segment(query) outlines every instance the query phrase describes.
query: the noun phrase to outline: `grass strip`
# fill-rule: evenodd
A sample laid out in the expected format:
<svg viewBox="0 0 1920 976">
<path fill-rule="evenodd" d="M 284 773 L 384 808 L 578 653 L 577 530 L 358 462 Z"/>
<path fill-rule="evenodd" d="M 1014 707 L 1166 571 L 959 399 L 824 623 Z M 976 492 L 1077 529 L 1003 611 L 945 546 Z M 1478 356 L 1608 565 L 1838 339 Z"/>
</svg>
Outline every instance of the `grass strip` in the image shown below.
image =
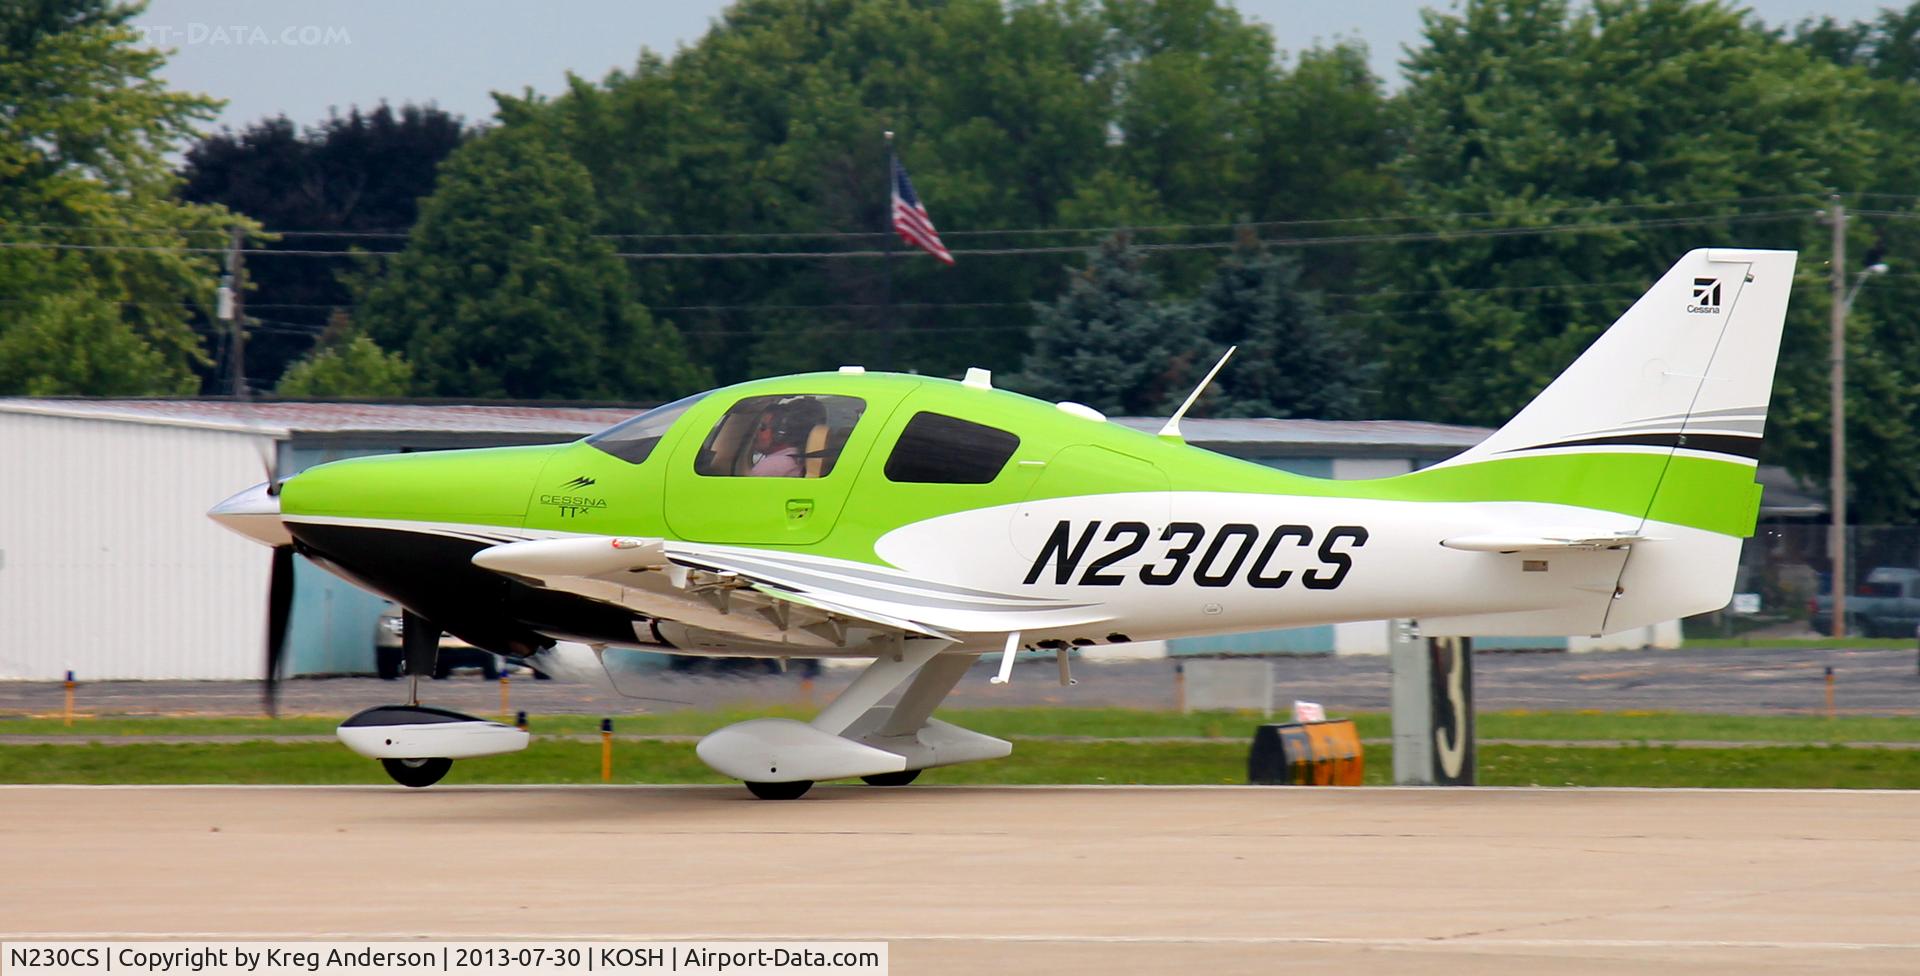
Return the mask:
<svg viewBox="0 0 1920 976">
<path fill-rule="evenodd" d="M 1800 746 L 1732 749 L 1649 747 L 1610 748 L 1487 746 L 1479 750 L 1480 782 L 1485 785 L 1920 789 L 1920 752 Z M 378 765 L 330 743 L 286 744 L 255 742 L 238 744 L 36 745 L 0 749 L 0 782 L 124 784 L 388 784 Z M 1009 759 L 929 770 L 921 782 L 955 784 L 1232 784 L 1245 782 L 1246 746 L 1240 743 L 1157 743 L 1022 741 Z M 446 783 L 558 784 L 599 782 L 599 746 L 592 743 L 541 741 L 521 753 L 456 763 Z M 728 783 L 700 763 L 689 743 L 623 742 L 616 748 L 615 783 Z M 1376 746 L 1368 750 L 1366 779 L 1371 785 L 1391 782 L 1391 750 Z"/>
</svg>

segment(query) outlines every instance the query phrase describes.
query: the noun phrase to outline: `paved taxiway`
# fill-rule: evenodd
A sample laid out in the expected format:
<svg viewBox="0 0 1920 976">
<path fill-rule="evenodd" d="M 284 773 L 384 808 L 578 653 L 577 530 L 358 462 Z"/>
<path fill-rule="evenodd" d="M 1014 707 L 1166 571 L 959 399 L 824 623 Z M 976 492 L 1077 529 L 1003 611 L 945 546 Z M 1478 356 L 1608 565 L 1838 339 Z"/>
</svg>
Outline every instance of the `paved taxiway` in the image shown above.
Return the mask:
<svg viewBox="0 0 1920 976">
<path fill-rule="evenodd" d="M 895 973 L 1190 971 L 1197 973 L 1855 973 L 1920 971 L 1920 794 L 1857 792 L 1203 788 L 820 788 L 800 803 L 757 802 L 735 787 L 318 788 L 242 787 L 0 787 L 0 938 L 175 935 L 214 938 L 829 938 L 889 940 Z"/>
</svg>

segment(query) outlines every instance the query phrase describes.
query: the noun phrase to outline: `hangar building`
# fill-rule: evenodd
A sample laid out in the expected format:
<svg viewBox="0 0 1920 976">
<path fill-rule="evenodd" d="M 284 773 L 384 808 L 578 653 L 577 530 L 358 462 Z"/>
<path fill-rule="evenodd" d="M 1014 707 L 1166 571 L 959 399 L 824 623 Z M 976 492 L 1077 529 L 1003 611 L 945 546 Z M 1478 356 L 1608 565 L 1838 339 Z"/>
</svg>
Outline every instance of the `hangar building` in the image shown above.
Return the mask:
<svg viewBox="0 0 1920 976">
<path fill-rule="evenodd" d="M 269 556 L 264 549 L 204 517 L 213 503 L 263 479 L 268 458 L 281 479 L 318 463 L 367 454 L 570 440 L 633 415 L 638 409 L 489 405 L 254 403 L 206 400 L 79 400 L 0 398 L 0 440 L 8 456 L 0 474 L 0 548 L 0 677 L 48 681 L 72 669 L 80 679 L 242 679 L 262 676 Z M 296 599 L 286 652 L 288 674 L 371 672 L 374 629 L 385 602 L 302 561 L 296 566 Z"/>
</svg>

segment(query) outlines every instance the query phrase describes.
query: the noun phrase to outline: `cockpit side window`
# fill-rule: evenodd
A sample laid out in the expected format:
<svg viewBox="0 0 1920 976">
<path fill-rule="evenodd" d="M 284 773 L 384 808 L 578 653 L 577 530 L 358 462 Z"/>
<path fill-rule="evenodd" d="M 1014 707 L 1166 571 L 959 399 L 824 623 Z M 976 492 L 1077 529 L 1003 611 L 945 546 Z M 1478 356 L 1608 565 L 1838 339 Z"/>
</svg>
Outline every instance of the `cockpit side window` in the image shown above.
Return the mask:
<svg viewBox="0 0 1920 976">
<path fill-rule="evenodd" d="M 586 438 L 587 443 L 609 454 L 636 465 L 644 462 L 663 436 L 684 413 L 709 393 L 702 392 L 658 407 Z"/>
<path fill-rule="evenodd" d="M 919 412 L 908 422 L 889 457 L 884 470 L 887 479 L 897 483 L 986 484 L 995 480 L 1019 446 L 1020 437 L 1009 432 L 958 418 L 930 412 Z"/>
<path fill-rule="evenodd" d="M 749 397 L 735 404 L 717 423 L 704 442 L 695 463 L 696 474 L 712 477 L 770 477 L 823 478 L 830 475 L 865 407 L 865 400 L 849 396 L 801 394 Z"/>
</svg>

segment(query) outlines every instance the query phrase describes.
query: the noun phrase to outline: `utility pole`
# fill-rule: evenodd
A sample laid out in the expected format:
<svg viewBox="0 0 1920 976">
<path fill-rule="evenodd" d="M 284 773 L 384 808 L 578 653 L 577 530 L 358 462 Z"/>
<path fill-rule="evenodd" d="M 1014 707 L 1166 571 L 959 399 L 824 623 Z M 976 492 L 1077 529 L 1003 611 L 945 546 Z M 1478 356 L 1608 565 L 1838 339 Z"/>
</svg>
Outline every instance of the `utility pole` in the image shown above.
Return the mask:
<svg viewBox="0 0 1920 976">
<path fill-rule="evenodd" d="M 1847 556 L 1847 495 L 1845 404 L 1845 380 L 1846 322 L 1848 307 L 1845 246 L 1847 213 L 1837 193 L 1831 199 L 1829 220 L 1832 230 L 1830 373 L 1831 421 L 1830 526 L 1831 590 L 1831 631 L 1835 637 L 1844 637 L 1847 632 L 1846 600 L 1848 585 Z"/>
<path fill-rule="evenodd" d="M 230 394 L 236 399 L 246 399 L 247 393 L 244 353 L 244 299 L 245 282 L 243 230 L 236 225 L 230 231 L 229 246 L 226 257 L 227 272 L 223 281 L 220 308 L 221 316 L 227 319 L 230 329 L 229 366 Z"/>
</svg>

